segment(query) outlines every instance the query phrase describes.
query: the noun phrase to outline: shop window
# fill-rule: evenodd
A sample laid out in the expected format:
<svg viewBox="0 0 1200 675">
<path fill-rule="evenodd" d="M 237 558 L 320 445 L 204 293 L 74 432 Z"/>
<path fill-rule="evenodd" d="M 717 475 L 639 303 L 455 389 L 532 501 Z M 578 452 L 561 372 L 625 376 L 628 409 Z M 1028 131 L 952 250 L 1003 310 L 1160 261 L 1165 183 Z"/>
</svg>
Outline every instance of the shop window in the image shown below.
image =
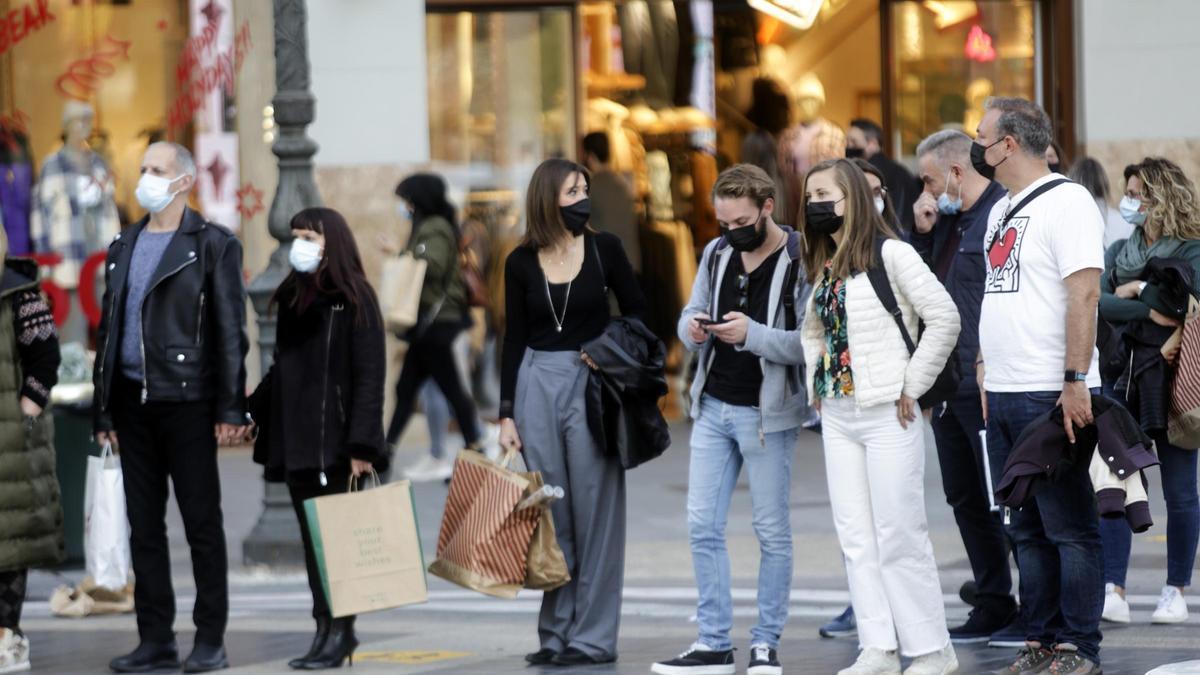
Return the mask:
<svg viewBox="0 0 1200 675">
<path fill-rule="evenodd" d="M 890 85 L 891 89 L 892 150 L 895 155 L 911 160 L 920 141 L 929 134 L 943 128 L 960 128 L 973 136 L 981 117 L 983 101 L 990 95 L 1017 96 L 1041 102 L 1040 66 L 1037 46 L 1042 44 L 1039 0 L 984 0 L 941 2 L 922 0 L 895 0 L 888 5 L 891 53 Z"/>
<path fill-rule="evenodd" d="M 85 101 L 95 109 L 89 146 L 103 158 L 114 179 L 116 205 L 126 220 L 141 214 L 133 197 L 141 156 L 149 139 L 165 133 L 166 117 L 177 92 L 176 71 L 179 55 L 189 36 L 187 0 L 139 0 L 135 3 L 112 1 L 79 2 L 71 0 L 0 0 L 0 18 L 19 24 L 0 31 L 8 38 L 0 42 L 0 126 L 22 137 L 35 169 L 62 145 L 64 110 L 69 101 Z"/>
<path fill-rule="evenodd" d="M 429 126 L 431 159 L 459 186 L 523 190 L 532 170 L 546 157 L 575 155 L 575 107 L 571 9 L 548 8 L 525 11 L 427 13 L 426 23 Z"/>
</svg>

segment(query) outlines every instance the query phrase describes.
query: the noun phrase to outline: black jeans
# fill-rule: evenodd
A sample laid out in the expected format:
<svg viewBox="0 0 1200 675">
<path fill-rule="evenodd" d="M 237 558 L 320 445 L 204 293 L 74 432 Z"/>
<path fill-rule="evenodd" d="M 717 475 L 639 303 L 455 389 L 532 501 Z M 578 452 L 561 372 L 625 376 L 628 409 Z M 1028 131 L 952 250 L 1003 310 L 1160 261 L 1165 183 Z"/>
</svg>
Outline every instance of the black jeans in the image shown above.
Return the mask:
<svg viewBox="0 0 1200 675">
<path fill-rule="evenodd" d="M 27 579 L 27 569 L 21 569 L 12 571 L 0 572 L 0 628 L 9 629 L 19 632 L 20 621 L 26 593 Z"/>
<path fill-rule="evenodd" d="M 983 464 L 982 446 L 979 432 L 984 429 L 981 399 L 977 390 L 959 393 L 943 411 L 935 409 L 932 423 L 946 500 L 953 511 L 975 579 L 980 604 L 994 608 L 999 612 L 1011 611 L 1015 606 L 1012 590 L 1012 578 L 1008 562 L 1008 548 L 1000 514 L 990 511 Z"/>
<path fill-rule="evenodd" d="M 436 322 L 431 324 L 422 336 L 410 343 L 396 387 L 396 405 L 387 434 L 388 445 L 394 445 L 403 433 L 412 414 L 415 400 L 421 386 L 428 377 L 432 377 L 450 404 L 467 445 L 475 444 L 481 436 L 478 426 L 477 413 L 472 397 L 466 392 L 455 362 L 451 344 L 463 329 L 460 323 Z"/>
<path fill-rule="evenodd" d="M 196 643 L 222 645 L 228 617 L 228 590 L 226 540 L 224 535 L 213 406 L 209 403 L 140 402 L 141 384 L 117 377 L 112 404 L 113 419 L 119 441 L 131 537 L 132 564 L 136 579 L 135 598 L 139 636 L 143 641 L 168 642 L 174 639 L 175 602 L 165 519 L 170 477 L 191 553 L 196 592 L 193 618 L 196 628 Z"/>
<path fill-rule="evenodd" d="M 294 480 L 290 476 L 287 484 L 295 512 L 297 516 L 304 546 L 306 568 L 309 585 L 313 600 L 312 614 L 314 618 L 331 618 L 331 611 L 322 584 L 314 551 L 313 543 L 304 508 L 304 502 L 309 499 L 322 496 L 345 493 L 348 488 L 349 468 L 339 468 L 327 471 L 327 485 L 321 486 L 315 476 L 304 476 L 305 480 Z"/>
</svg>

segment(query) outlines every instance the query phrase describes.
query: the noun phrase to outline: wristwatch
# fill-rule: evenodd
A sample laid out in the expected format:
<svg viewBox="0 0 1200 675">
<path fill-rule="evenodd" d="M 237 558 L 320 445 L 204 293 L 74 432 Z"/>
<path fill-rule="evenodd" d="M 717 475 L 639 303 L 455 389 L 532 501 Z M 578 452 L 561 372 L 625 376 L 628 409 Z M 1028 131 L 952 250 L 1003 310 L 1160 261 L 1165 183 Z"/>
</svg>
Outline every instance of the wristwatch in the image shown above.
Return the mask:
<svg viewBox="0 0 1200 675">
<path fill-rule="evenodd" d="M 1082 372 L 1074 370 L 1066 370 L 1064 374 L 1064 383 L 1086 382 L 1087 378 L 1087 372 Z"/>
</svg>

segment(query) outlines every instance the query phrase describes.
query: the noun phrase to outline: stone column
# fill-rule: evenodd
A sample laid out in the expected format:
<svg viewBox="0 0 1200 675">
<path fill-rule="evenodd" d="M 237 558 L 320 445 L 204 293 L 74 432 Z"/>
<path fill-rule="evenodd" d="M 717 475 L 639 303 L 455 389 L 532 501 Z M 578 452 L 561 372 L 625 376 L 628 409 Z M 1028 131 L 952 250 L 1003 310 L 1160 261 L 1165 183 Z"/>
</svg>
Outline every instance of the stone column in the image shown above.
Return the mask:
<svg viewBox="0 0 1200 675">
<path fill-rule="evenodd" d="M 263 374 L 269 370 L 275 344 L 275 319 L 267 311 L 272 294 L 289 272 L 288 255 L 292 239 L 289 223 L 294 214 L 303 209 L 321 204 L 313 174 L 313 158 L 319 146 L 307 135 L 307 127 L 315 117 L 315 99 L 311 93 L 306 26 L 307 13 L 305 0 L 274 0 L 274 40 L 276 93 L 272 102 L 278 134 L 271 151 L 278 157 L 279 181 L 269 212 L 268 227 L 270 235 L 280 243 L 266 269 L 249 284 L 248 292 L 258 317 L 259 339 Z M 303 566 L 304 558 L 300 532 L 286 487 L 278 483 L 266 483 L 263 512 L 251 533 L 243 542 L 243 561 L 245 565 Z"/>
</svg>

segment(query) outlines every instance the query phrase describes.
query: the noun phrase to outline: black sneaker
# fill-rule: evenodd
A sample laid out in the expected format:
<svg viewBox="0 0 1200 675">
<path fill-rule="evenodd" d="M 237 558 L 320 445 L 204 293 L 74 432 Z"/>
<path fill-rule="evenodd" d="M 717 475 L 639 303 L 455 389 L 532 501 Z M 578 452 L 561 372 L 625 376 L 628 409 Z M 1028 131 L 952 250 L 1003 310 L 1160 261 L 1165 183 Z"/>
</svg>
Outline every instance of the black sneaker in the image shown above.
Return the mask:
<svg viewBox="0 0 1200 675">
<path fill-rule="evenodd" d="M 734 658 L 734 650 L 717 651 L 708 649 L 700 643 L 695 643 L 684 653 L 673 659 L 652 664 L 651 672 L 661 675 L 735 675 L 736 669 Z M 775 656 L 772 649 L 771 657 Z"/>
<path fill-rule="evenodd" d="M 972 607 L 978 607 L 977 588 L 977 583 L 973 580 L 969 580 L 960 585 L 959 595 L 960 599 L 966 604 Z"/>
<path fill-rule="evenodd" d="M 747 673 L 749 675 L 782 675 L 783 672 L 782 667 L 777 657 L 777 650 L 765 644 L 754 644 L 750 648 L 751 657 Z"/>
<path fill-rule="evenodd" d="M 1024 648 L 1028 637 L 1026 624 L 1022 618 L 1018 609 L 1011 622 L 1006 626 L 991 635 L 987 645 L 992 648 Z"/>
<path fill-rule="evenodd" d="M 991 640 L 992 636 L 1009 625 L 1016 616 L 1015 610 L 1004 613 L 993 610 L 987 607 L 978 607 L 970 611 L 968 619 L 963 625 L 950 628 L 949 633 L 952 642 L 960 644 L 983 642 Z"/>
</svg>

